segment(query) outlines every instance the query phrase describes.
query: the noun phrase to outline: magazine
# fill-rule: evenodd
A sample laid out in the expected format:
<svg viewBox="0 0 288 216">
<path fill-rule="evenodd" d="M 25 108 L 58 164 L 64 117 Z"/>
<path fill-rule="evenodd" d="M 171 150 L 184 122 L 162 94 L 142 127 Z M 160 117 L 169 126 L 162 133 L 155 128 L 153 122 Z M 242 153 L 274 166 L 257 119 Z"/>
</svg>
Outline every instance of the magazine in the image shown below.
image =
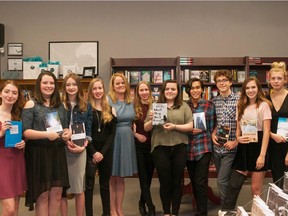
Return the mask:
<svg viewBox="0 0 288 216">
<path fill-rule="evenodd" d="M 152 125 L 161 125 L 166 123 L 167 119 L 167 103 L 154 103 L 153 102 L 152 107 L 154 114 L 152 122 Z"/>
<path fill-rule="evenodd" d="M 83 146 L 85 142 L 86 138 L 85 124 L 83 123 L 78 123 L 80 124 L 75 123 L 72 125 L 70 125 L 70 129 L 72 133 L 71 138 L 72 142 L 79 146 Z"/>
<path fill-rule="evenodd" d="M 227 142 L 229 137 L 230 129 L 228 126 L 222 126 L 224 125 L 220 126 L 219 130 L 218 131 L 218 140 L 217 142 L 222 145 L 223 145 Z"/>
<path fill-rule="evenodd" d="M 57 111 L 49 113 L 47 113 L 44 117 L 44 123 L 47 131 L 49 132 L 53 132 L 62 133 L 63 131 L 62 124 L 61 126 L 61 121 L 59 115 Z"/>
<path fill-rule="evenodd" d="M 241 119 L 240 124 L 241 128 L 242 136 L 248 136 L 250 140 L 249 142 L 258 142 L 258 134 L 257 123 L 257 119 L 248 120 L 244 119 Z"/>
<path fill-rule="evenodd" d="M 201 113 L 193 113 L 194 127 L 198 129 L 201 129 L 202 131 L 206 131 L 207 129 L 206 125 L 205 114 L 204 112 L 199 112 Z"/>
<path fill-rule="evenodd" d="M 22 122 L 20 121 L 10 121 L 11 125 L 11 128 L 7 130 L 6 129 L 5 136 L 5 146 L 6 148 L 10 148 L 15 147 L 16 144 L 22 141 Z"/>
<path fill-rule="evenodd" d="M 284 137 L 285 137 L 286 141 L 288 141 L 288 118 L 280 117 L 278 119 L 277 131 L 276 133 Z"/>
</svg>

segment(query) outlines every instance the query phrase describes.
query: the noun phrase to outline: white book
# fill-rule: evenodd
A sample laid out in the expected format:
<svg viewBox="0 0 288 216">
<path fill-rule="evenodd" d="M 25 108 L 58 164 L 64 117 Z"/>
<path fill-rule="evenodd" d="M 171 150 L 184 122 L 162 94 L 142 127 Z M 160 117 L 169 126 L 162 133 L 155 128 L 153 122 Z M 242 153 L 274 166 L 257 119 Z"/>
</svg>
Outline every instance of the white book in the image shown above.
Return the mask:
<svg viewBox="0 0 288 216">
<path fill-rule="evenodd" d="M 277 131 L 276 133 L 284 137 L 285 137 L 286 141 L 288 141 L 288 118 L 280 117 L 278 119 Z"/>
<path fill-rule="evenodd" d="M 153 103 L 152 106 L 153 112 L 154 114 L 152 122 L 152 125 L 161 125 L 166 123 L 167 119 L 167 103 Z"/>
</svg>

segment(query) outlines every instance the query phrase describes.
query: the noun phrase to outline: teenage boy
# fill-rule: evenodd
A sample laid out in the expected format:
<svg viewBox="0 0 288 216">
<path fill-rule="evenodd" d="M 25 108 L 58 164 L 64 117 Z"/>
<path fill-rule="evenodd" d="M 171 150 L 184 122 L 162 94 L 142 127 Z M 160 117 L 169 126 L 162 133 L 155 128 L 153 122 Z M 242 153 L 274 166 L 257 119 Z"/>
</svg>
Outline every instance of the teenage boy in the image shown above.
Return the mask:
<svg viewBox="0 0 288 216">
<path fill-rule="evenodd" d="M 227 70 L 220 70 L 215 73 L 214 80 L 219 91 L 219 95 L 213 99 L 217 121 L 216 126 L 214 130 L 212 135 L 212 139 L 214 146 L 213 158 L 216 168 L 217 174 L 217 184 L 219 189 L 221 201 L 221 206 L 224 202 L 228 185 L 231 173 L 231 168 L 235 155 L 237 148 L 238 143 L 236 139 L 236 108 L 239 97 L 238 95 L 231 91 L 232 81 L 232 75 L 231 71 Z"/>
</svg>

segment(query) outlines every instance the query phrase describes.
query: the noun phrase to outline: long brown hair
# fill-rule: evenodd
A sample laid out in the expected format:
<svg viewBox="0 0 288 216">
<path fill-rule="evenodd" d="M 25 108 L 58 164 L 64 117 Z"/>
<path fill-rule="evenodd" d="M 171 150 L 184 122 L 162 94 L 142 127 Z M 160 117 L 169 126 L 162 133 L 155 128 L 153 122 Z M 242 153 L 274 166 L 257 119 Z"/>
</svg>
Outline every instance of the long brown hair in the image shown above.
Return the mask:
<svg viewBox="0 0 288 216">
<path fill-rule="evenodd" d="M 261 102 L 267 102 L 270 107 L 271 108 L 272 108 L 272 104 L 271 103 L 265 96 L 265 94 L 257 78 L 255 77 L 248 77 L 244 82 L 242 85 L 241 91 L 241 95 L 239 100 L 238 101 L 237 105 L 238 111 L 238 117 L 237 115 L 238 120 L 240 120 L 244 113 L 244 111 L 247 107 L 249 104 L 249 99 L 246 94 L 246 87 L 249 82 L 254 81 L 255 81 L 256 85 L 258 89 L 258 92 L 256 100 L 256 107 L 258 108 Z"/>
<path fill-rule="evenodd" d="M 44 105 L 45 100 L 46 101 L 41 91 L 41 85 L 42 77 L 46 75 L 52 77 L 54 81 L 54 85 L 55 85 L 54 91 L 50 99 L 50 107 L 51 107 L 55 108 L 60 106 L 61 104 L 59 89 L 57 80 L 54 74 L 55 73 L 53 73 L 49 71 L 42 71 L 39 75 L 36 81 L 35 92 L 35 98 L 38 103 L 42 105 Z"/>
<path fill-rule="evenodd" d="M 135 119 L 139 119 L 139 118 L 144 115 L 143 114 L 141 103 L 141 97 L 139 95 L 139 88 L 141 84 L 143 84 L 147 86 L 149 91 L 148 103 L 149 107 L 152 103 L 153 101 L 152 91 L 151 93 L 151 88 L 148 82 L 144 81 L 140 81 L 137 85 L 136 87 L 134 101 L 135 116 Z"/>
<path fill-rule="evenodd" d="M 109 122 L 113 119 L 113 115 L 111 113 L 111 107 L 109 104 L 105 95 L 105 88 L 103 80 L 100 78 L 95 78 L 91 80 L 88 87 L 88 100 L 90 103 L 93 109 L 96 110 L 96 105 L 93 94 L 93 89 L 94 83 L 99 82 L 102 84 L 103 88 L 103 95 L 101 99 L 101 101 L 102 113 L 101 113 L 104 124 Z"/>
<path fill-rule="evenodd" d="M 165 92 L 166 87 L 168 83 L 176 83 L 177 85 L 177 95 L 174 101 L 174 106 L 175 108 L 179 108 L 182 104 L 183 103 L 182 98 L 180 85 L 178 84 L 176 80 L 173 80 L 169 79 L 171 80 L 166 80 L 162 85 L 161 90 L 160 88 L 160 93 L 159 100 L 156 102 L 162 103 L 166 103 L 166 100 L 164 92 Z"/>
<path fill-rule="evenodd" d="M 18 97 L 16 101 L 13 105 L 11 112 L 11 120 L 14 120 L 19 121 L 21 116 L 21 112 L 23 108 L 24 104 L 24 96 L 22 91 L 18 83 L 14 80 L 8 80 L 1 84 L 0 88 L 0 92 L 2 92 L 5 87 L 9 84 L 10 84 L 16 87 L 18 91 Z M 0 98 L 0 106 L 2 103 L 2 98 Z"/>
<path fill-rule="evenodd" d="M 124 99 L 127 104 L 130 104 L 132 101 L 131 93 L 130 88 L 130 86 L 126 78 L 123 74 L 119 73 L 114 73 L 111 77 L 109 85 L 109 91 L 108 95 L 109 95 L 113 103 L 116 103 L 117 101 L 117 99 L 115 93 L 114 86 L 114 82 L 116 78 L 117 77 L 121 77 L 123 79 L 125 86 L 125 90 L 126 88 Z"/>
<path fill-rule="evenodd" d="M 83 90 L 81 81 L 78 75 L 74 73 L 68 73 L 65 77 L 63 81 L 62 88 L 62 100 L 64 104 L 65 108 L 71 107 L 71 104 L 69 100 L 68 94 L 66 91 L 66 85 L 69 78 L 71 78 L 75 81 L 78 88 L 78 91 L 76 97 L 76 101 L 79 107 L 79 109 L 82 113 L 83 112 L 87 111 L 87 103 L 84 97 L 84 92 Z"/>
</svg>

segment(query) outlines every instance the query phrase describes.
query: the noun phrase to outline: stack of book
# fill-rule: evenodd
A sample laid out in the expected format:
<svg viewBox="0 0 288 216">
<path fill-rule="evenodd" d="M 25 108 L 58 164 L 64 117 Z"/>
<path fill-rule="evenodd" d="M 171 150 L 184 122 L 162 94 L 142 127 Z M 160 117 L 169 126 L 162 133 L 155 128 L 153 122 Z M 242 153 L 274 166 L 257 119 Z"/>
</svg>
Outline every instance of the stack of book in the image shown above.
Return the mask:
<svg viewBox="0 0 288 216">
<path fill-rule="evenodd" d="M 193 58 L 189 57 L 180 57 L 180 65 L 192 65 L 193 63 Z"/>
<path fill-rule="evenodd" d="M 256 65 L 262 64 L 262 61 L 260 57 L 249 57 L 249 64 L 251 65 L 253 65 L 258 64 Z"/>
</svg>

